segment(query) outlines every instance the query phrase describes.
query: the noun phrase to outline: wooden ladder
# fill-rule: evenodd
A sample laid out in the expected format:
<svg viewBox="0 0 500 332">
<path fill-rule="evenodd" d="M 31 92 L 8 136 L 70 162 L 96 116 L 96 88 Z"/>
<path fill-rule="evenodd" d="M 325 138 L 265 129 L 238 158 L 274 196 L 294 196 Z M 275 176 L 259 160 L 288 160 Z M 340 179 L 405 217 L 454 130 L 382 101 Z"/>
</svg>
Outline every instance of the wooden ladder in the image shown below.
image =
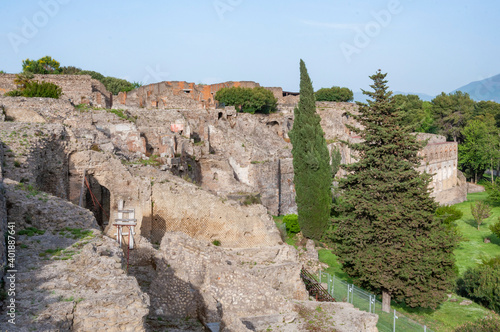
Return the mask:
<svg viewBox="0 0 500 332">
<path fill-rule="evenodd" d="M 120 200 L 118 203 L 118 215 L 113 224 L 117 229 L 115 234 L 117 242 L 121 245 L 125 236 L 128 236 L 128 249 L 134 249 L 134 239 L 133 235 L 135 235 L 135 231 L 134 229 L 137 225 L 137 221 L 135 218 L 135 209 L 130 209 L 124 210 L 124 201 Z M 128 228 L 128 232 L 124 232 L 123 227 Z M 126 215 L 126 218 L 123 216 Z"/>
</svg>

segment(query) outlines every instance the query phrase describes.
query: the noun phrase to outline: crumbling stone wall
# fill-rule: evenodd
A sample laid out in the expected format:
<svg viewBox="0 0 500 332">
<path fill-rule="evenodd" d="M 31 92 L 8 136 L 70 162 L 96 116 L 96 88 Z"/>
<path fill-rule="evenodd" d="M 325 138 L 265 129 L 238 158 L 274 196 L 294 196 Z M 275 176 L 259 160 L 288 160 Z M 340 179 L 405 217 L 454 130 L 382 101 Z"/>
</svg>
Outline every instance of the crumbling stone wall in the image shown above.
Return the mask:
<svg viewBox="0 0 500 332">
<path fill-rule="evenodd" d="M 69 140 L 69 136 L 64 126 L 60 124 L 40 124 L 34 123 L 0 122 L 0 139 L 6 148 L 5 161 L 5 177 L 17 181 L 32 185 L 41 190 L 62 198 L 68 199 L 68 165 L 66 149 Z"/>
<path fill-rule="evenodd" d="M 41 122 L 62 122 L 70 112 L 74 110 L 73 105 L 67 100 L 62 99 L 44 98 L 7 97 L 0 96 L 0 106 L 8 120 L 18 122 Z"/>
<path fill-rule="evenodd" d="M 194 238 L 211 242 L 218 239 L 223 247 L 244 247 L 271 246 L 280 243 L 281 239 L 273 221 L 261 205 L 241 206 L 235 202 L 222 200 L 194 186 L 180 186 L 176 183 L 167 182 L 155 184 L 152 188 L 152 218 L 151 222 L 152 242 L 160 241 L 163 234 L 155 234 L 153 230 L 180 231 Z M 148 237 L 147 229 L 143 228 L 141 232 L 144 236 Z"/>
<path fill-rule="evenodd" d="M 131 107 L 168 109 L 171 108 L 190 108 L 197 109 L 203 106 L 197 101 L 199 94 L 196 90 L 192 89 L 180 90 L 179 91 L 175 90 L 169 82 L 161 82 L 139 87 L 129 92 L 120 92 L 115 100 L 115 108 Z M 193 91 L 189 96 L 185 91 Z"/>
<path fill-rule="evenodd" d="M 166 233 L 161 243 L 159 251 L 154 257 L 157 274 L 151 285 L 152 305 L 160 311 L 164 316 L 176 318 L 189 316 L 201 319 L 204 323 L 215 322 L 220 322 L 226 317 L 254 316 L 275 314 L 281 312 L 291 311 L 291 306 L 287 299 L 307 299 L 308 295 L 300 278 L 300 267 L 292 259 L 286 264 L 281 260 L 286 259 L 286 255 L 273 255 L 274 261 L 283 264 L 275 266 L 275 275 L 265 272 L 269 267 L 258 257 L 244 258 L 204 241 L 198 241 L 191 238 L 182 233 Z M 284 251 L 287 245 L 282 245 Z M 249 271 L 255 269 L 255 274 Z M 253 252 L 259 252 L 256 248 Z"/>
<path fill-rule="evenodd" d="M 112 105 L 112 94 L 106 90 L 102 83 L 90 77 L 90 75 L 41 75 L 37 74 L 33 76 L 35 80 L 53 83 L 61 87 L 63 93 L 60 99 L 68 100 L 75 105 L 81 104 L 82 103 L 100 107 L 110 108 Z M 16 89 L 16 85 L 14 83 L 16 76 L 15 74 L 0 74 L 0 93 L 5 93 Z"/>
<path fill-rule="evenodd" d="M 214 98 L 216 93 L 222 88 L 235 87 L 255 88 L 260 86 L 260 84 L 252 81 L 234 81 L 212 84 L 202 84 L 198 85 L 194 83 L 183 81 L 164 81 L 143 86 L 129 92 L 119 92 L 115 107 L 122 107 L 122 105 L 132 107 L 140 107 L 166 109 L 171 108 L 214 108 L 217 104 Z M 279 101 L 288 101 L 288 99 L 284 99 L 282 87 L 267 87 Z"/>
<path fill-rule="evenodd" d="M 362 312 L 345 303 L 322 303 L 308 300 L 309 296 L 300 277 L 301 264 L 299 264 L 298 253 L 293 247 L 285 244 L 277 246 L 233 249 L 214 246 L 208 242 L 194 239 L 180 232 L 168 232 L 164 237 L 158 250 L 149 248 L 154 268 L 149 276 L 151 282 L 148 292 L 151 296 L 151 305 L 155 310 L 155 314 L 165 319 L 196 317 L 206 326 L 210 323 L 219 323 L 222 331 L 262 331 L 270 327 L 277 331 L 303 331 L 311 317 L 306 317 L 297 308 L 297 304 L 310 308 L 315 315 L 323 310 L 314 311 L 318 305 L 324 306 L 328 314 L 336 316 L 324 322 L 323 326 L 342 331 L 376 331 L 377 315 Z"/>
</svg>

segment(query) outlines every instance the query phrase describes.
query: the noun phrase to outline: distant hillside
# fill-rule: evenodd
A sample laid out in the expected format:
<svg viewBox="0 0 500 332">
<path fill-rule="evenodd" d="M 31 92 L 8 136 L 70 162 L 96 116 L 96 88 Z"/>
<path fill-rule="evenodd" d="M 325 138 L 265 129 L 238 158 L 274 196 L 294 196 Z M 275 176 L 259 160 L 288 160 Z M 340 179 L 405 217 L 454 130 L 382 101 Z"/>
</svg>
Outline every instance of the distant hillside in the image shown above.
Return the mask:
<svg viewBox="0 0 500 332">
<path fill-rule="evenodd" d="M 397 94 L 401 94 L 405 95 L 412 94 L 418 95 L 423 101 L 431 101 L 435 96 L 428 95 L 423 93 L 403 92 L 399 91 L 395 91 L 392 93 Z M 353 93 L 354 97 L 354 101 L 366 102 L 367 96 L 365 95 L 360 91 L 359 92 L 355 92 Z"/>
<path fill-rule="evenodd" d="M 479 81 L 472 82 L 453 91 L 453 92 L 460 91 L 468 93 L 473 100 L 480 101 L 482 100 L 487 101 L 492 100 L 496 102 L 500 102 L 500 73 L 498 75 Z"/>
</svg>

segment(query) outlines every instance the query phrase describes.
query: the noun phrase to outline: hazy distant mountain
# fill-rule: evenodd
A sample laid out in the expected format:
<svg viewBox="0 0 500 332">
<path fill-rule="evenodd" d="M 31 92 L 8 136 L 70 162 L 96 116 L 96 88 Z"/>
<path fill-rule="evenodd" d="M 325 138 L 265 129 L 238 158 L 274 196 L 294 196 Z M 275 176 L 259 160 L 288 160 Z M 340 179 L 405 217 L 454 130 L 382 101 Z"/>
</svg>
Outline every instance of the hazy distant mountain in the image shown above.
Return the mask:
<svg viewBox="0 0 500 332">
<path fill-rule="evenodd" d="M 468 93 L 473 100 L 480 101 L 482 100 L 487 101 L 492 100 L 496 102 L 500 102 L 500 73 L 498 75 L 479 81 L 472 82 L 453 91 L 453 92 L 460 91 Z"/>
<path fill-rule="evenodd" d="M 423 93 L 416 93 L 408 92 L 394 91 L 393 94 L 404 94 L 402 95 L 413 94 L 417 95 L 424 101 L 431 101 L 435 96 L 428 95 Z M 355 92 L 353 93 L 354 97 L 354 101 L 366 102 L 367 96 L 362 93 L 360 90 L 359 92 Z"/>
</svg>

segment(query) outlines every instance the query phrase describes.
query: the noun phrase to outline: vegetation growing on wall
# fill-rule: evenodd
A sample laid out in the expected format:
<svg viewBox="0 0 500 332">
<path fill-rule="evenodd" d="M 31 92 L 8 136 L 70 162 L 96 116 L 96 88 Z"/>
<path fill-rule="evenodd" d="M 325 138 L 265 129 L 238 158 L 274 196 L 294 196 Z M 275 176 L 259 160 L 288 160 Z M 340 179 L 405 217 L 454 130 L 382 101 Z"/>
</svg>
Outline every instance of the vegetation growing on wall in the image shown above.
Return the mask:
<svg viewBox="0 0 500 332">
<path fill-rule="evenodd" d="M 272 92 L 262 87 L 249 88 L 239 87 L 231 87 L 229 88 L 223 88 L 216 92 L 214 99 L 220 103 L 229 106 L 235 106 L 238 111 L 249 113 L 259 113 L 268 114 L 277 110 L 277 101 Z"/>
<path fill-rule="evenodd" d="M 15 81 L 18 89 L 10 91 L 5 95 L 12 96 L 35 97 L 52 98 L 59 99 L 62 94 L 62 89 L 55 84 L 48 82 L 41 82 L 30 80 L 33 75 L 27 74 L 18 74 Z"/>
</svg>

